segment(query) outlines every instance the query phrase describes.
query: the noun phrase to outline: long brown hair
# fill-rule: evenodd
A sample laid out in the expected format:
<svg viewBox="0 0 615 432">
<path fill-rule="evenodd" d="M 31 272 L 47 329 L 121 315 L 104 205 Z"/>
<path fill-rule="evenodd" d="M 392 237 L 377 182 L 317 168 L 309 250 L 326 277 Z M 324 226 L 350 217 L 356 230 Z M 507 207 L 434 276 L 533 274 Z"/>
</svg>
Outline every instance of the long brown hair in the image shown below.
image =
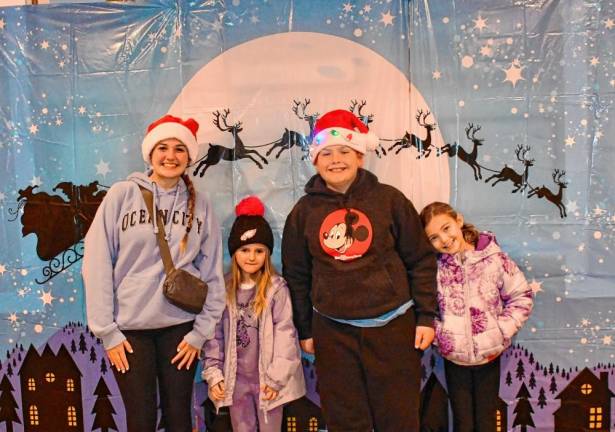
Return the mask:
<svg viewBox="0 0 615 432">
<path fill-rule="evenodd" d="M 189 194 L 188 203 L 188 207 L 187 211 L 188 215 L 188 220 L 185 234 L 180 243 L 180 251 L 182 254 L 185 252 L 187 244 L 189 234 L 192 228 L 194 217 L 194 211 L 196 199 L 196 192 L 193 184 L 189 176 L 184 173 L 181 177 L 186 185 Z"/>
<path fill-rule="evenodd" d="M 256 288 L 256 292 L 251 303 L 252 309 L 256 317 L 260 317 L 266 305 L 266 296 L 273 276 L 277 274 L 271 260 L 269 249 L 266 247 L 266 256 L 262 268 L 255 274 Z M 242 280 L 242 274 L 241 269 L 237 263 L 235 253 L 231 260 L 231 270 L 226 279 L 227 295 L 227 305 L 231 308 L 236 308 L 236 295 Z"/>
<path fill-rule="evenodd" d="M 420 218 L 424 228 L 427 226 L 433 217 L 444 214 L 456 220 L 459 215 L 449 204 L 441 202 L 432 202 L 421 211 Z M 470 244 L 476 246 L 480 233 L 478 229 L 474 225 L 467 223 L 464 218 L 464 222 L 461 228 L 462 233 L 465 241 Z"/>
</svg>

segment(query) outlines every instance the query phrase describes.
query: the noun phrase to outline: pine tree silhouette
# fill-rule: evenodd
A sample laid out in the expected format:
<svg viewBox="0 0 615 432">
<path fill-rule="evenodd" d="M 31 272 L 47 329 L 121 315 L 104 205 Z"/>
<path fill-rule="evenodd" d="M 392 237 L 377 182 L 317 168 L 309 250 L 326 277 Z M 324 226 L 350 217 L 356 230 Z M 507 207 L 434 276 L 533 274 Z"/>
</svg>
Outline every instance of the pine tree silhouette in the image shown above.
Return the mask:
<svg viewBox="0 0 615 432">
<path fill-rule="evenodd" d="M 533 409 L 528 399 L 532 397 L 531 396 L 527 388 L 523 382 L 519 391 L 516 396 L 518 400 L 513 412 L 516 414 L 515 418 L 513 422 L 513 428 L 520 425 L 520 432 L 527 432 L 527 426 L 535 427 L 532 417 Z"/>
<path fill-rule="evenodd" d="M 71 342 L 70 349 L 71 353 L 75 354 L 77 352 L 77 348 L 76 345 L 75 340 L 72 340 Z"/>
<path fill-rule="evenodd" d="M 549 391 L 553 394 L 555 394 L 557 391 L 557 386 L 555 378 L 555 376 L 553 376 L 551 380 L 550 387 L 549 386 Z"/>
<path fill-rule="evenodd" d="M 102 432 L 109 432 L 109 430 L 119 431 L 113 417 L 116 413 L 111 402 L 108 398 L 111 394 L 103 378 L 101 376 L 94 392 L 96 399 L 91 413 L 95 415 L 94 421 L 92 427 L 92 431 L 98 429 Z"/>
<path fill-rule="evenodd" d="M 10 363 L 8 363 L 7 366 L 7 370 L 6 374 L 10 377 L 11 376 L 13 376 L 13 370 Z"/>
<path fill-rule="evenodd" d="M 14 398 L 12 393 L 14 389 L 9 380 L 5 375 L 0 383 L 0 424 L 5 422 L 6 428 L 6 432 L 13 432 L 13 423 L 21 424 L 17 411 L 18 407 L 17 403 Z"/>
<path fill-rule="evenodd" d="M 534 358 L 533 353 L 530 353 L 528 361 L 530 365 L 534 364 Z"/>
<path fill-rule="evenodd" d="M 529 386 L 532 390 L 535 388 L 536 384 L 535 376 L 533 372 L 531 372 L 528 384 Z"/>
<path fill-rule="evenodd" d="M 510 371 L 508 371 L 505 378 L 505 382 L 509 387 L 512 383 L 512 377 L 510 373 Z"/>
<path fill-rule="evenodd" d="M 105 358 L 103 357 L 101 358 L 100 371 L 102 375 L 105 375 L 108 370 Z"/>
<path fill-rule="evenodd" d="M 80 334 L 79 345 L 79 351 L 83 354 L 85 354 L 87 351 L 87 346 L 84 335 L 83 333 Z"/>
<path fill-rule="evenodd" d="M 538 401 L 538 405 L 542 410 L 546 405 L 546 398 L 545 391 L 543 387 L 541 387 L 539 391 Z"/>
<path fill-rule="evenodd" d="M 517 364 L 516 373 L 516 377 L 519 381 L 523 380 L 523 379 L 525 376 L 524 368 L 522 360 L 520 359 Z"/>
<path fill-rule="evenodd" d="M 95 363 L 97 359 L 96 352 L 94 346 L 92 346 L 90 350 L 90 361 L 93 363 Z"/>
<path fill-rule="evenodd" d="M 553 375 L 554 371 L 553 363 L 550 363 L 548 371 L 549 374 Z"/>
</svg>

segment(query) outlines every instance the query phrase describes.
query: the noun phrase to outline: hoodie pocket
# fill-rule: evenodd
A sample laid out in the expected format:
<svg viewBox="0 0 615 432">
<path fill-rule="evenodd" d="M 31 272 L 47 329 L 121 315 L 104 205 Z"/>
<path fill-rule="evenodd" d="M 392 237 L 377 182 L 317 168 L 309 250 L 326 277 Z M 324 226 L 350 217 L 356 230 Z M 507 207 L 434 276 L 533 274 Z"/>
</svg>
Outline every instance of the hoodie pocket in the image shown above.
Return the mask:
<svg viewBox="0 0 615 432">
<path fill-rule="evenodd" d="M 372 259 L 372 265 L 366 265 L 359 268 L 344 268 L 337 271 L 317 271 L 313 280 L 313 301 L 315 308 L 324 314 L 335 318 L 356 319 L 379 315 L 387 311 L 386 305 L 400 303 L 396 301 L 395 287 L 391 277 L 384 266 L 376 265 L 377 261 Z"/>
</svg>

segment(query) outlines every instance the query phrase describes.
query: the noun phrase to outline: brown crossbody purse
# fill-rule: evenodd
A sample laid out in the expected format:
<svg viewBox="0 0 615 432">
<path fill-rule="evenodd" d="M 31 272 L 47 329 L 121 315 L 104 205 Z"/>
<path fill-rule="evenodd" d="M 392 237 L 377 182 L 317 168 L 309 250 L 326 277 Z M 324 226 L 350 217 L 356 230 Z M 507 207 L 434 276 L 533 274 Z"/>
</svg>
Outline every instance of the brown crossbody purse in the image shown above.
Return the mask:
<svg viewBox="0 0 615 432">
<path fill-rule="evenodd" d="M 157 240 L 166 275 L 163 285 L 163 294 L 170 303 L 179 308 L 190 313 L 197 314 L 201 312 L 207 296 L 208 288 L 207 284 L 199 278 L 184 270 L 175 268 L 167 241 L 165 237 L 165 228 L 160 212 L 156 211 L 156 223 L 158 227 Z M 149 212 L 150 216 L 154 215 L 152 192 L 142 187 L 140 187 L 145 202 Z"/>
</svg>

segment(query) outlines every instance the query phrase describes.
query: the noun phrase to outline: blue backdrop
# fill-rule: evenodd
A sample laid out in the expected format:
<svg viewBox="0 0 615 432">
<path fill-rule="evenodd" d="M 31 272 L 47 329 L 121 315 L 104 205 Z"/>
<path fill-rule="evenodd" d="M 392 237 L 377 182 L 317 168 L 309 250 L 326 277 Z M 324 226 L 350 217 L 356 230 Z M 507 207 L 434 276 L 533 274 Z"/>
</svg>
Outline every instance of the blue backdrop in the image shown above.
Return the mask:
<svg viewBox="0 0 615 432">
<path fill-rule="evenodd" d="M 192 174 L 199 189 L 210 195 L 226 235 L 231 225 L 233 205 L 243 196 L 253 192 L 263 197 L 278 240 L 285 217 L 314 169 L 302 157 L 315 117 L 335 107 L 352 108 L 381 136 L 381 147 L 367 164 L 379 177 L 403 190 L 420 207 L 435 199 L 447 199 L 479 228 L 495 231 L 502 246 L 523 269 L 536 295 L 533 315 L 504 359 L 501 394 L 507 429 L 562 430 L 558 412 L 569 401 L 581 400 L 577 417 L 587 429 L 610 430 L 614 359 L 615 196 L 610 189 L 615 182 L 612 108 L 615 97 L 615 5 L 614 1 L 496 0 L 453 1 L 214 0 L 198 2 L 164 1 L 127 4 L 92 3 L 0 9 L 0 211 L 0 352 L 7 351 L 0 365 L 0 429 L 31 430 L 24 371 L 65 353 L 74 362 L 67 374 L 81 374 L 82 401 L 73 430 L 96 430 L 104 420 L 121 424 L 124 414 L 101 347 L 87 330 L 80 273 L 81 239 L 106 188 L 132 171 L 144 169 L 139 146 L 147 124 L 166 112 L 195 117 L 202 123 L 199 138 L 204 155 L 213 145 L 236 149 L 236 162 L 204 157 Z M 425 355 L 424 384 L 443 381 L 438 357 Z M 202 429 L 201 403 L 205 395 L 200 382 L 195 397 L 195 424 Z M 103 415 L 101 380 L 107 388 L 114 411 Z M 289 149 L 284 130 L 302 138 Z M 414 134 L 424 147 L 410 145 Z M 309 398 L 318 403 L 313 387 Z"/>
</svg>

